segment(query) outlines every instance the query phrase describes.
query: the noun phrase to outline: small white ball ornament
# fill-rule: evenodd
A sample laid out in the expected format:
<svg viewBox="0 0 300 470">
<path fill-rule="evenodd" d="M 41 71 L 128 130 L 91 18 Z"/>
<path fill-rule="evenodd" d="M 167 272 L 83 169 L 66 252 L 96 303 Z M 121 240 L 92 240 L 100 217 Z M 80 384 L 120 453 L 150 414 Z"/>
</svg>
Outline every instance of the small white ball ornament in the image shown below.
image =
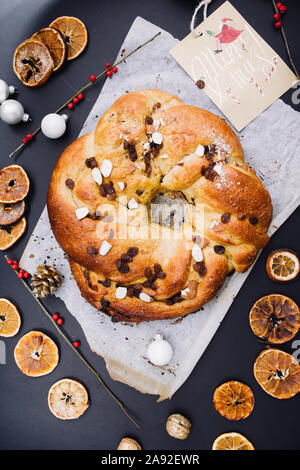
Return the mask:
<svg viewBox="0 0 300 470">
<path fill-rule="evenodd" d="M 21 103 L 17 101 L 12 99 L 8 99 L 1 104 L 0 109 L 0 118 L 6 123 L 12 125 L 20 123 L 21 121 L 26 122 L 31 119 L 30 118 L 28 114 L 24 112 L 24 109 Z"/>
<path fill-rule="evenodd" d="M 163 339 L 163 336 L 158 334 L 155 338 L 149 345 L 147 351 L 148 358 L 152 364 L 159 366 L 167 365 L 170 361 L 173 355 L 173 351 L 172 347 L 169 342 Z"/>
<path fill-rule="evenodd" d="M 44 135 L 49 138 L 52 139 L 56 139 L 60 137 L 65 133 L 66 129 L 66 122 L 68 118 L 68 116 L 64 114 L 65 115 L 61 115 L 54 113 L 50 113 L 44 117 L 41 123 L 41 129 Z"/>
<path fill-rule="evenodd" d="M 6 82 L 4 80 L 0 79 L 0 104 L 2 104 L 8 97 L 16 92 L 16 88 L 13 86 L 8 86 Z"/>
</svg>

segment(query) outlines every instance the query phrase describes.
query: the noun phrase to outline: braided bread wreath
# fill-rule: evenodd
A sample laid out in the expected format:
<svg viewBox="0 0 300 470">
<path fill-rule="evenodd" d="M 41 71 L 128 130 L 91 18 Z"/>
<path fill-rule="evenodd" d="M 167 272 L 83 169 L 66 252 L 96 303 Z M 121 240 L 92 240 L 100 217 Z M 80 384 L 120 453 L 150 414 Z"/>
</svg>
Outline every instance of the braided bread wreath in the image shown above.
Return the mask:
<svg viewBox="0 0 300 470">
<path fill-rule="evenodd" d="M 55 167 L 48 192 L 48 209 L 51 226 L 57 241 L 68 256 L 71 269 L 83 297 L 96 308 L 110 314 L 114 320 L 134 322 L 182 317 L 196 310 L 215 296 L 230 271 L 244 272 L 253 262 L 259 249 L 265 246 L 268 241 L 267 230 L 273 213 L 270 196 L 253 170 L 245 163 L 239 139 L 223 119 L 207 111 L 185 104 L 176 97 L 160 90 L 147 89 L 128 93 L 120 97 L 98 122 L 96 129 L 73 142 L 61 155 Z M 178 229 L 152 222 L 148 216 L 148 208 L 155 195 L 165 192 L 183 195 L 189 208 L 205 216 L 191 223 L 188 216 Z M 142 228 L 149 236 L 138 236 Z"/>
</svg>

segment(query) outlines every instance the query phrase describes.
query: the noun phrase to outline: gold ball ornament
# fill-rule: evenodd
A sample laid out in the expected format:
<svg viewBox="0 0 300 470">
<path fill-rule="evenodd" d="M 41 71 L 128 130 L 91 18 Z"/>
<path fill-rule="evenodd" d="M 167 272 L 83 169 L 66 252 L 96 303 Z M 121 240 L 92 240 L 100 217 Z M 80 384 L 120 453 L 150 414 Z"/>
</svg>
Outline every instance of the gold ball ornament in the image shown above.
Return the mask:
<svg viewBox="0 0 300 470">
<path fill-rule="evenodd" d="M 125 437 L 121 440 L 117 449 L 118 450 L 141 450 L 141 446 L 138 443 L 138 442 L 133 439 Z"/>
<path fill-rule="evenodd" d="M 181 414 L 173 414 L 168 417 L 166 425 L 166 429 L 169 435 L 174 438 L 178 439 L 183 440 L 187 438 L 190 432 L 191 428 L 191 422 Z"/>
</svg>

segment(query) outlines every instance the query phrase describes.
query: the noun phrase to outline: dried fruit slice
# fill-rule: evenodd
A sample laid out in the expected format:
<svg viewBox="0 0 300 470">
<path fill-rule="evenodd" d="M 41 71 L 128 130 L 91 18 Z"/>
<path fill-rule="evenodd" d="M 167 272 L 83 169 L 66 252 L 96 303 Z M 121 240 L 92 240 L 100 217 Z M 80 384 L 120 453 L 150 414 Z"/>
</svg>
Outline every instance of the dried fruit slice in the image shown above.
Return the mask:
<svg viewBox="0 0 300 470">
<path fill-rule="evenodd" d="M 250 450 L 255 450 L 251 442 L 241 434 L 234 432 L 228 432 L 230 433 L 225 433 L 221 435 L 216 438 L 213 444 L 212 450 Z"/>
<path fill-rule="evenodd" d="M 275 344 L 285 343 L 294 337 L 297 333 L 300 327 L 300 315 L 299 308 L 293 300 L 283 295 L 277 294 L 272 294 L 263 297 L 256 301 L 250 312 L 249 319 L 250 325 L 252 330 L 255 335 L 266 340 L 270 343 Z"/>
<path fill-rule="evenodd" d="M 279 249 L 271 252 L 268 257 L 266 263 L 266 269 L 267 273 L 271 280 L 279 282 L 286 282 L 294 280 L 298 275 L 300 271 L 300 264 L 298 256 L 290 250 L 284 249 Z"/>
<path fill-rule="evenodd" d="M 49 374 L 56 368 L 59 360 L 59 356 L 58 349 L 54 341 L 43 333 L 38 331 L 31 331 L 22 337 L 17 344 L 14 353 L 15 360 L 22 373 L 31 377 L 37 377 Z"/>
<path fill-rule="evenodd" d="M 66 52 L 66 48 L 63 36 L 56 28 L 46 27 L 33 34 L 32 38 L 40 41 L 47 46 L 51 55 L 54 65 L 53 71 L 57 71 L 62 65 L 65 59 Z"/>
<path fill-rule="evenodd" d="M 6 337 L 10 337 L 15 336 L 18 332 L 20 328 L 21 324 L 21 319 L 18 311 L 16 307 L 8 300 L 4 298 L 0 298 L 0 336 Z"/>
<path fill-rule="evenodd" d="M 77 419 L 86 411 L 89 406 L 88 394 L 84 386 L 80 383 L 74 380 L 67 378 L 65 378 L 53 384 L 49 391 L 48 398 L 48 404 L 51 411 L 58 419 L 66 420 Z"/>
<path fill-rule="evenodd" d="M 272 348 L 262 351 L 254 363 L 254 375 L 257 381 L 264 390 L 266 392 L 276 398 L 281 399 L 287 399 L 292 397 L 300 391 L 300 366 L 293 356 L 280 350 Z"/>
<path fill-rule="evenodd" d="M 23 84 L 30 87 L 34 87 L 42 85 L 50 76 L 53 70 L 53 61 L 50 53 L 47 47 L 40 41 L 36 39 L 28 39 L 23 42 L 16 48 L 13 59 L 13 68 L 16 75 L 21 80 Z"/>
<path fill-rule="evenodd" d="M 8 225 L 1 227 L 0 228 L 0 249 L 1 251 L 5 250 L 9 248 L 16 243 L 18 239 L 22 236 L 25 231 L 27 223 L 25 217 L 23 217 L 20 221 L 13 225 Z"/>
<path fill-rule="evenodd" d="M 254 396 L 252 391 L 249 386 L 237 381 L 229 381 L 219 386 L 215 391 L 213 397 L 213 404 L 216 410 L 224 417 L 230 420 L 238 420 L 247 418 L 252 412 L 254 405 Z"/>
<path fill-rule="evenodd" d="M 77 18 L 73 17 L 64 16 L 56 19 L 48 26 L 58 29 L 62 34 L 68 47 L 67 60 L 72 60 L 82 53 L 85 48 L 87 44 L 87 30 L 83 22 Z"/>
<path fill-rule="evenodd" d="M 16 222 L 23 216 L 25 209 L 25 204 L 23 200 L 16 203 L 10 204 L 0 203 L 0 226 L 10 225 L 15 223 Z"/>
<path fill-rule="evenodd" d="M 17 165 L 11 165 L 4 168 L 0 171 L 0 203 L 15 203 L 24 199 L 28 193 L 30 185 L 29 179 L 26 172 L 21 166 Z"/>
</svg>

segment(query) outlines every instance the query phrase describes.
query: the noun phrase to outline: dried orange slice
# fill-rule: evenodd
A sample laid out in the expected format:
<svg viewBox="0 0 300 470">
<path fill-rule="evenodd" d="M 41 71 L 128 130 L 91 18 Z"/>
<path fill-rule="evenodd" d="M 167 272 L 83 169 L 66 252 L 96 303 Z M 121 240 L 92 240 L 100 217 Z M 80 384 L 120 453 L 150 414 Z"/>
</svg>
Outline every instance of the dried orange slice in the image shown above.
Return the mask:
<svg viewBox="0 0 300 470">
<path fill-rule="evenodd" d="M 58 29 L 62 34 L 68 47 L 67 60 L 72 60 L 81 54 L 85 48 L 87 44 L 87 39 L 88 37 L 87 30 L 83 22 L 77 18 L 73 17 L 64 16 L 56 19 L 48 26 Z"/>
<path fill-rule="evenodd" d="M 26 226 L 27 225 L 25 217 L 23 217 L 20 221 L 13 225 L 9 225 L 3 226 L 0 227 L 0 251 L 6 250 L 16 243 L 23 234 L 25 232 Z"/>
<path fill-rule="evenodd" d="M 6 204 L 4 203 L 0 203 L 0 226 L 9 225 L 13 224 L 19 220 L 23 215 L 25 210 L 25 204 L 23 200 L 16 203 L 10 203 Z"/>
<path fill-rule="evenodd" d="M 221 435 L 216 438 L 213 444 L 212 450 L 239 450 L 237 451 L 244 450 L 255 450 L 251 442 L 241 434 L 234 432 L 228 432 L 230 433 L 225 433 Z"/>
<path fill-rule="evenodd" d="M 294 337 L 297 333 L 300 327 L 300 315 L 299 308 L 293 300 L 283 295 L 277 294 L 271 294 L 261 298 L 255 302 L 250 312 L 249 319 L 250 325 L 252 330 L 255 335 L 266 340 L 270 343 L 275 344 L 285 343 Z"/>
<path fill-rule="evenodd" d="M 281 399 L 287 399 L 292 397 L 300 391 L 300 367 L 294 356 L 277 349 L 271 348 L 261 352 L 254 363 L 254 375 L 257 381 L 264 391 L 276 398 Z"/>
<path fill-rule="evenodd" d="M 26 172 L 21 166 L 17 165 L 11 165 L 4 168 L 0 171 L 0 203 L 15 203 L 19 201 L 24 199 L 28 193 L 30 185 L 29 179 Z"/>
<path fill-rule="evenodd" d="M 33 34 L 32 38 L 40 41 L 47 46 L 51 55 L 54 65 L 53 71 L 57 71 L 63 63 L 65 59 L 66 52 L 66 48 L 63 36 L 56 28 L 46 27 Z"/>
<path fill-rule="evenodd" d="M 238 420 L 247 418 L 252 412 L 254 405 L 254 396 L 252 391 L 249 386 L 237 381 L 229 381 L 219 386 L 215 391 L 213 397 L 213 404 L 216 410 L 224 417 L 230 420 Z"/>
<path fill-rule="evenodd" d="M 16 307 L 8 300 L 4 298 L 0 298 L 0 336 L 6 337 L 10 337 L 15 336 L 18 332 L 20 328 L 21 324 L 21 319 L 18 311 Z"/>
<path fill-rule="evenodd" d="M 298 275 L 300 271 L 300 264 L 298 256 L 294 252 L 290 250 L 284 249 L 278 249 L 271 252 L 268 257 L 266 263 L 266 269 L 267 273 L 271 280 L 279 282 L 286 282 L 294 280 Z"/>
<path fill-rule="evenodd" d="M 15 348 L 14 354 L 15 360 L 22 373 L 31 377 L 37 377 L 49 374 L 55 369 L 58 363 L 59 357 L 58 349 L 54 341 L 43 333 L 38 331 L 31 331 L 20 339 Z"/>
<path fill-rule="evenodd" d="M 78 419 L 86 410 L 89 406 L 88 394 L 84 386 L 80 383 L 73 379 L 65 378 L 53 384 L 49 391 L 48 398 L 48 404 L 51 411 L 57 418 L 64 420 Z"/>
<path fill-rule="evenodd" d="M 50 76 L 53 70 L 53 61 L 50 53 L 47 47 L 40 41 L 36 39 L 28 39 L 23 42 L 16 48 L 13 59 L 13 68 L 15 73 L 24 85 L 31 87 L 39 86 L 46 82 Z"/>
</svg>

